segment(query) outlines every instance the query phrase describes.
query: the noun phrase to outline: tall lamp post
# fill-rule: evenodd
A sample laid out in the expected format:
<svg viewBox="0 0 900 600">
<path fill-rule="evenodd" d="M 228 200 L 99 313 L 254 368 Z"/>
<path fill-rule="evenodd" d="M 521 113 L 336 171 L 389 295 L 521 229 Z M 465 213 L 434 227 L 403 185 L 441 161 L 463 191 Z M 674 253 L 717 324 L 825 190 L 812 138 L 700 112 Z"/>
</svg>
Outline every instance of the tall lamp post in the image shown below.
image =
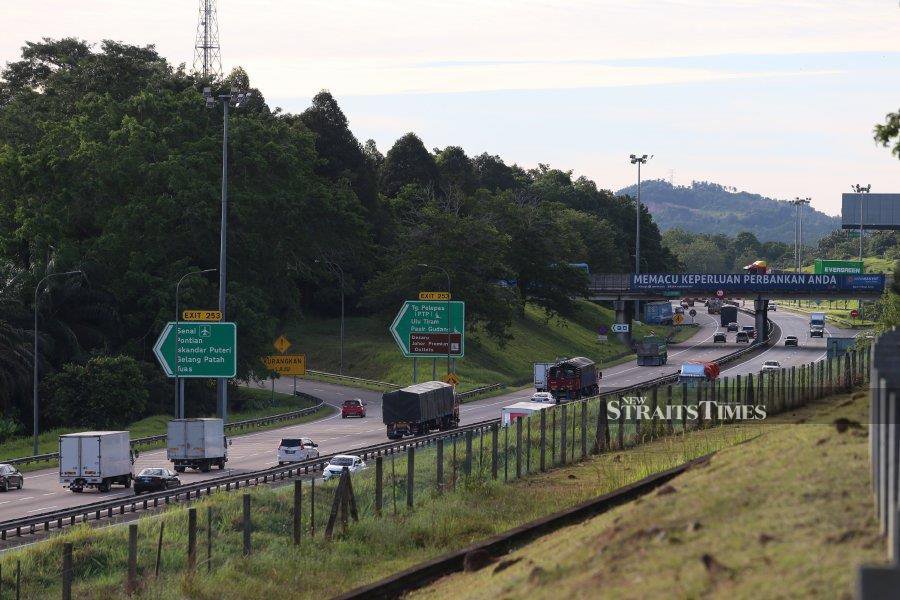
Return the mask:
<svg viewBox="0 0 900 600">
<path fill-rule="evenodd" d="M 176 341 L 177 343 L 178 333 L 181 318 L 180 311 L 180 286 L 184 279 L 191 276 L 215 272 L 217 269 L 206 269 L 193 271 L 183 274 L 176 284 L 175 303 L 175 330 Z M 176 342 L 175 373 L 176 407 L 176 418 L 185 419 L 185 412 L 183 392 L 182 388 L 183 384 L 179 377 L 179 369 L 177 351 L 178 347 Z"/>
<path fill-rule="evenodd" d="M 864 205 L 862 195 L 859 199 L 860 204 L 859 219 L 860 217 L 859 230 L 859 261 L 863 262 L 863 233 L 864 229 L 863 222 L 863 207 Z M 851 185 L 851 189 L 857 194 L 866 194 L 870 193 L 871 185 L 863 186 L 859 184 Z"/>
<path fill-rule="evenodd" d="M 452 316 L 450 301 L 451 289 L 451 285 L 449 272 L 443 267 L 421 263 L 417 266 L 424 268 L 429 268 L 443 271 L 446 277 L 447 283 L 447 292 L 448 296 L 446 301 L 448 322 L 447 341 L 448 345 L 447 350 L 447 370 L 448 376 L 451 372 L 451 348 Z"/>
<path fill-rule="evenodd" d="M 345 297 L 344 272 L 340 264 L 323 257 L 322 262 L 324 262 L 331 270 L 339 275 L 340 285 L 341 306 L 340 329 L 340 347 L 339 370 L 339 375 L 343 374 L 344 343 L 345 317 Z M 317 263 L 321 261 L 317 259 L 313 262 Z"/>
<path fill-rule="evenodd" d="M 630 158 L 631 164 L 637 164 L 637 188 L 636 211 L 636 225 L 635 248 L 635 267 L 634 274 L 640 274 L 640 232 L 641 210 L 641 166 L 647 163 L 648 160 L 652 159 L 654 155 L 647 156 L 646 154 L 639 156 L 631 153 Z M 639 320 L 639 300 L 634 300 L 634 319 Z"/>
<path fill-rule="evenodd" d="M 227 246 L 227 228 L 228 178 L 228 126 L 229 106 L 240 108 L 250 97 L 252 93 L 245 91 L 238 91 L 233 89 L 228 93 L 214 95 L 209 87 L 205 87 L 203 93 L 207 108 L 214 108 L 217 102 L 221 102 L 223 106 L 222 176 L 221 189 L 220 253 L 219 260 L 219 280 L 218 307 L 224 318 L 226 307 L 226 301 L 227 273 L 226 268 Z M 217 389 L 218 411 L 220 417 L 227 422 L 227 380 L 220 377 L 217 381 Z"/>
<path fill-rule="evenodd" d="M 33 308 L 34 312 L 34 336 L 33 359 L 33 455 L 39 454 L 38 442 L 39 430 L 39 395 L 38 391 L 39 375 L 39 370 L 38 363 L 39 359 L 38 346 L 39 342 L 38 319 L 38 296 L 42 286 L 49 278 L 67 276 L 77 274 L 84 275 L 83 271 L 79 270 L 49 274 L 42 278 L 35 287 Z"/>
<path fill-rule="evenodd" d="M 801 272 L 802 264 L 802 206 L 810 204 L 811 200 L 810 198 L 804 198 L 796 197 L 794 200 L 788 201 L 796 207 L 795 234 L 795 253 L 796 271 L 797 273 Z"/>
</svg>

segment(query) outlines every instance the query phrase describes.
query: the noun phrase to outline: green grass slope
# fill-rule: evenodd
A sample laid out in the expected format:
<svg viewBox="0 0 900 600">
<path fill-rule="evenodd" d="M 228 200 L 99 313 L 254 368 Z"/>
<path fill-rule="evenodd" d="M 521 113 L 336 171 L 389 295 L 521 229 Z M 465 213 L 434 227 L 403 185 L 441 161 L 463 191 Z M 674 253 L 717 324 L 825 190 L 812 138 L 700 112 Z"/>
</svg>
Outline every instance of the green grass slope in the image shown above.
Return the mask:
<svg viewBox="0 0 900 600">
<path fill-rule="evenodd" d="M 508 385 L 524 385 L 532 379 L 532 362 L 553 361 L 556 357 L 583 355 L 602 363 L 614 362 L 628 356 L 628 349 L 611 337 L 608 342 L 597 342 L 597 332 L 600 325 L 609 326 L 614 320 L 614 312 L 587 301 L 580 301 L 572 318 L 547 319 L 541 309 L 531 306 L 526 307 L 525 316 L 514 323 L 511 329 L 512 339 L 503 347 L 483 333 L 467 333 L 465 357 L 456 361 L 463 388 L 481 384 L 502 383 Z M 345 323 L 344 374 L 399 383 L 412 382 L 412 360 L 402 357 L 388 330 L 392 316 L 349 317 Z M 339 319 L 306 318 L 288 329 L 287 336 L 294 344 L 292 351 L 307 353 L 309 368 L 322 371 L 337 372 L 339 363 Z M 431 378 L 432 360 L 418 360 L 419 380 Z M 667 327 L 639 326 L 637 335 L 645 335 L 652 330 L 659 334 L 669 333 Z M 446 359 L 437 359 L 437 377 L 442 377 L 446 370 Z M 687 339 L 696 331 L 686 327 L 675 339 Z"/>
</svg>

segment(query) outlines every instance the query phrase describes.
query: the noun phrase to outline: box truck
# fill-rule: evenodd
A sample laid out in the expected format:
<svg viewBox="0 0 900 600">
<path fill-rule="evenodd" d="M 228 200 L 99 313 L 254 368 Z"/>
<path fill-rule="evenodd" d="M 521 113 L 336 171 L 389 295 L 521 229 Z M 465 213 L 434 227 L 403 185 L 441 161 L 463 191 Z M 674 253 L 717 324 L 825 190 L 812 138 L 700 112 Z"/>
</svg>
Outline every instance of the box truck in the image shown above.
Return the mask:
<svg viewBox="0 0 900 600">
<path fill-rule="evenodd" d="M 134 457 L 130 445 L 130 435 L 128 431 L 93 431 L 61 435 L 59 439 L 59 473 L 60 483 L 67 485 L 72 492 L 81 493 L 85 488 L 95 487 L 102 492 L 108 492 L 112 484 L 122 485 L 127 488 L 131 487 Z"/>
<path fill-rule="evenodd" d="M 175 470 L 180 473 L 189 467 L 207 473 L 214 465 L 223 470 L 227 459 L 227 448 L 228 442 L 225 437 L 223 420 L 216 418 L 190 418 L 169 420 L 167 432 L 167 457 L 174 465 Z"/>
<path fill-rule="evenodd" d="M 423 435 L 433 429 L 446 430 L 457 427 L 459 423 L 459 407 L 452 385 L 439 381 L 428 381 L 383 394 L 382 403 L 383 422 L 386 426 L 388 439 L 400 439 L 405 435 Z"/>
<path fill-rule="evenodd" d="M 501 424 L 505 427 L 514 423 L 517 419 L 527 417 L 551 406 L 551 404 L 535 402 L 524 401 L 512 404 L 501 409 Z"/>
<path fill-rule="evenodd" d="M 736 306 L 728 305 L 723 305 L 720 309 L 720 323 L 722 327 L 727 327 L 730 323 L 738 321 L 738 310 Z"/>
<path fill-rule="evenodd" d="M 651 302 L 644 304 L 643 320 L 645 324 L 667 325 L 671 326 L 674 312 L 671 302 L 664 301 L 660 302 Z"/>
<path fill-rule="evenodd" d="M 644 336 L 643 339 L 635 344 L 635 350 L 638 366 L 660 366 L 666 364 L 667 360 L 667 342 L 658 336 Z"/>
<path fill-rule="evenodd" d="M 547 377 L 549 368 L 555 363 L 533 363 L 533 377 L 535 390 L 541 392 L 547 390 Z"/>
<path fill-rule="evenodd" d="M 825 320 L 826 318 L 825 313 L 817 312 L 812 314 L 811 312 L 809 324 L 809 337 L 824 337 L 825 329 Z"/>
<path fill-rule="evenodd" d="M 599 382 L 603 374 L 597 369 L 594 361 L 585 357 L 574 357 L 558 362 L 550 367 L 548 374 L 548 390 L 559 404 L 562 400 L 568 400 L 597 395 L 599 391 Z"/>
</svg>

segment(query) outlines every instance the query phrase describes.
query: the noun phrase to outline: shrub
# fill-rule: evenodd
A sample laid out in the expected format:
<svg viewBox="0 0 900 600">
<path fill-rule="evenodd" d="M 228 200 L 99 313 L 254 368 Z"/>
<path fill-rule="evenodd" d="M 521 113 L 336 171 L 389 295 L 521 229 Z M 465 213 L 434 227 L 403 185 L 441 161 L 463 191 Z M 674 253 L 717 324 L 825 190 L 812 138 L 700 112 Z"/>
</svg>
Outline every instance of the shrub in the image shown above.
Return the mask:
<svg viewBox="0 0 900 600">
<path fill-rule="evenodd" d="M 122 427 L 145 416 L 149 394 L 139 362 L 127 356 L 93 357 L 84 364 L 65 364 L 61 371 L 46 378 L 43 386 L 43 414 L 48 426 L 85 426 L 93 428 L 109 428 Z"/>
</svg>

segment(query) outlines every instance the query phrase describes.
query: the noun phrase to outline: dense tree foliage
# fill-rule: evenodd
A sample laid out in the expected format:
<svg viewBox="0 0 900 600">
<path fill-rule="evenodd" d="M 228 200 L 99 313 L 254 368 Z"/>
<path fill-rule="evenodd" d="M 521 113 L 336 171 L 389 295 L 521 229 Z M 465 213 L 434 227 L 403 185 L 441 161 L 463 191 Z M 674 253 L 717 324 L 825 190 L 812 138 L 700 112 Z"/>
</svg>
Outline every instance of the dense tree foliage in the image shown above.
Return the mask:
<svg viewBox="0 0 900 600">
<path fill-rule="evenodd" d="M 793 269 L 793 246 L 779 242 L 760 242 L 753 233 L 743 231 L 732 237 L 720 234 L 714 235 L 690 233 L 680 229 L 674 229 L 665 232 L 662 237 L 664 245 L 670 249 L 678 258 L 684 270 L 688 272 L 699 272 L 718 273 L 741 272 L 744 267 L 758 260 L 765 260 L 770 268 L 779 269 Z"/>
<path fill-rule="evenodd" d="M 468 324 L 502 341 L 527 300 L 551 313 L 567 313 L 586 287 L 585 273 L 571 263 L 587 263 L 592 272 L 626 272 L 634 260 L 634 200 L 599 189 L 592 181 L 543 165 L 529 171 L 486 152 L 471 158 L 457 145 L 430 152 L 414 132 L 402 136 L 383 154 L 371 139 L 361 145 L 335 98 L 323 90 L 299 116 L 271 109 L 240 68 L 222 80 L 207 81 L 168 64 L 154 49 L 105 41 L 96 48 L 74 38 L 26 44 L 20 60 L 7 65 L 0 79 L 0 402 L 5 416 L 27 414 L 30 392 L 32 293 L 42 276 L 80 268 L 86 276 L 49 279 L 36 306 L 41 326 L 40 364 L 50 393 L 62 399 L 62 387 L 98 373 L 108 382 L 119 376 L 137 377 L 152 392 L 143 404 L 149 412 L 168 405 L 170 395 L 152 363 L 151 346 L 165 322 L 173 318 L 175 282 L 190 270 L 217 267 L 219 244 L 222 108 L 207 109 L 201 90 L 252 89 L 252 101 L 230 112 L 227 318 L 239 323 L 239 378 L 262 375 L 259 357 L 268 353 L 273 334 L 304 311 L 330 314 L 336 304 L 342 271 L 349 312 L 389 313 L 416 289 L 444 287 L 442 268 L 450 271 L 454 295 L 467 301 Z M 641 215 L 641 257 L 645 270 L 672 270 L 678 263 L 645 208 Z M 217 277 L 188 277 L 181 288 L 181 306 L 203 308 L 216 306 Z M 89 400 L 67 394 L 66 407 Z M 125 358 L 95 362 L 111 354 Z M 135 416 L 114 412 L 114 420 Z M 198 395 L 210 386 L 195 385 Z"/>
</svg>

